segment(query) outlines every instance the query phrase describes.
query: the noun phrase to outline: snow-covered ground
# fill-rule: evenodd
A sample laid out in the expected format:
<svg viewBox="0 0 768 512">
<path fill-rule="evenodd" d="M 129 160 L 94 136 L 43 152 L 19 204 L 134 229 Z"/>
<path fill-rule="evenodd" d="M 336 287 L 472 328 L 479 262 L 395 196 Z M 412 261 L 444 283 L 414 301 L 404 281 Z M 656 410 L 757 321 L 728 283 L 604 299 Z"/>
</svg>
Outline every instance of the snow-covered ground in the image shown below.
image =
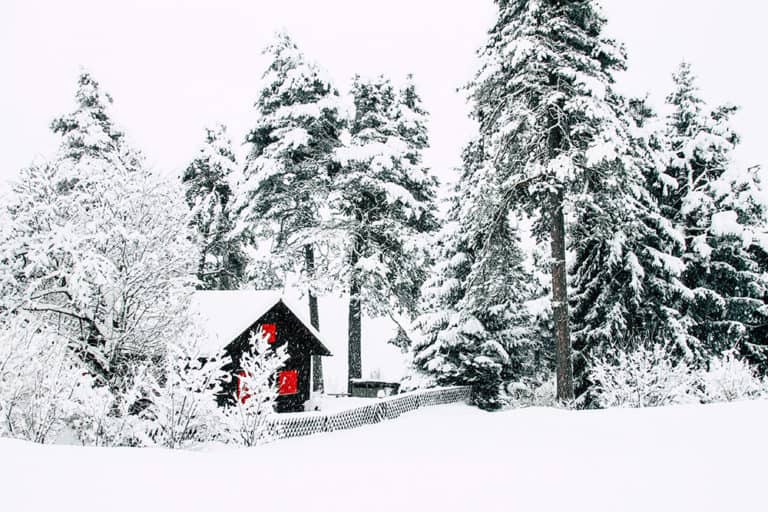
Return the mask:
<svg viewBox="0 0 768 512">
<path fill-rule="evenodd" d="M 377 398 L 355 397 L 338 397 L 322 395 L 317 398 L 305 404 L 305 411 L 312 411 L 316 410 L 328 413 L 349 410 L 358 407 L 374 404 L 380 400 Z"/>
<path fill-rule="evenodd" d="M 464 405 L 450 405 L 415 411 L 396 420 L 359 429 L 282 441 L 252 449 L 217 447 L 198 452 L 139 449 L 114 449 L 43 446 L 12 440 L 0 440 L 0 511 L 180 511 L 187 512 L 312 510 L 331 511 L 486 511 L 490 510 L 549 511 L 742 511 L 766 509 L 764 485 L 768 447 L 763 438 L 768 424 L 768 401 L 756 401 L 717 405 L 585 412 L 531 409 L 489 414 Z"/>
</svg>

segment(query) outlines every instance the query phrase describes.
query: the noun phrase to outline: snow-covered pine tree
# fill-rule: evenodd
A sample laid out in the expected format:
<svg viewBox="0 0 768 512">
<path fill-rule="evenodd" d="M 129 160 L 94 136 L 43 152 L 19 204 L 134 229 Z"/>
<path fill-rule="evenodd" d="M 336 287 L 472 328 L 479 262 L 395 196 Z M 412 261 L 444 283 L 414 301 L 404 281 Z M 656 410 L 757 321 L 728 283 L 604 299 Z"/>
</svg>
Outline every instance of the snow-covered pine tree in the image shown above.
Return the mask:
<svg viewBox="0 0 768 512">
<path fill-rule="evenodd" d="M 500 15 L 481 54 L 481 68 L 468 89 L 489 162 L 504 190 L 499 207 L 502 213 L 510 202 L 534 219 L 534 232 L 540 240 L 549 239 L 552 251 L 552 300 L 556 339 L 557 393 L 559 400 L 570 400 L 574 397 L 566 270 L 566 216 L 578 195 L 579 200 L 592 200 L 592 195 L 582 193 L 588 186 L 600 190 L 604 181 L 612 178 L 603 162 L 615 159 L 625 143 L 622 124 L 609 102 L 613 71 L 623 69 L 625 62 L 624 51 L 617 43 L 601 35 L 605 21 L 594 1 L 528 0 L 497 0 Z"/>
<path fill-rule="evenodd" d="M 382 77 L 367 81 L 355 76 L 351 93 L 355 106 L 355 117 L 350 126 L 351 142 L 336 152 L 342 168 L 334 180 L 335 209 L 341 213 L 341 226 L 348 241 L 349 316 L 349 346 L 348 379 L 362 377 L 361 346 L 361 312 L 364 307 L 378 314 L 413 317 L 420 287 L 424 279 L 426 263 L 426 245 L 420 237 L 436 228 L 434 200 L 436 181 L 422 164 L 421 152 L 427 146 L 426 115 L 413 84 L 409 82 L 402 91 L 396 91 L 390 80 Z"/>
<path fill-rule="evenodd" d="M 574 261 L 571 267 L 573 292 L 571 297 L 573 333 L 575 392 L 586 406 L 596 404 L 590 368 L 593 360 L 637 349 L 634 345 L 653 346 L 657 344 L 687 346 L 689 337 L 683 315 L 679 310 L 685 289 L 680 282 L 683 264 L 680 258 L 684 245 L 683 237 L 660 212 L 653 193 L 658 188 L 660 175 L 663 170 L 663 153 L 654 129 L 656 118 L 643 100 L 628 100 L 613 95 L 612 106 L 625 125 L 625 130 L 630 142 L 618 160 L 603 163 L 601 169 L 610 179 L 601 180 L 600 187 L 587 186 L 583 193 L 590 196 L 582 200 L 576 195 L 576 217 L 571 229 L 571 238 Z"/>
<path fill-rule="evenodd" d="M 192 215 L 191 224 L 197 236 L 195 241 L 199 248 L 199 261 L 197 271 L 200 289 L 225 290 L 237 289 L 244 280 L 246 257 L 240 247 L 239 240 L 232 236 L 233 222 L 231 218 L 231 201 L 233 192 L 229 180 L 237 165 L 236 158 L 227 135 L 225 126 L 221 125 L 213 129 L 206 129 L 206 139 L 198 157 L 193 160 L 185 171 L 182 180 L 185 187 L 185 196 Z"/>
<path fill-rule="evenodd" d="M 237 186 L 235 206 L 238 216 L 236 231 L 255 238 L 264 237 L 273 239 L 274 256 L 295 269 L 300 260 L 310 284 L 309 302 L 311 322 L 319 328 L 317 304 L 312 284 L 317 273 L 318 259 L 315 245 L 322 240 L 321 212 L 326 209 L 332 176 L 337 170 L 331 154 L 341 145 L 339 138 L 344 127 L 344 120 L 339 94 L 329 78 L 315 64 L 308 62 L 289 36 L 280 33 L 264 52 L 270 59 L 269 67 L 263 76 L 263 85 L 255 106 L 259 117 L 246 139 L 251 146 L 241 181 Z M 322 388 L 322 375 L 319 371 L 313 378 L 313 388 Z M 315 368 L 321 369 L 321 358 L 317 356 L 312 359 Z"/>
<path fill-rule="evenodd" d="M 536 352 L 542 349 L 524 302 L 531 298 L 533 289 L 532 277 L 525 269 L 517 235 L 508 211 L 500 211 L 501 192 L 492 166 L 480 140 L 469 143 L 463 154 L 463 172 L 452 197 L 448 221 L 439 234 L 434 266 L 423 288 L 422 310 L 414 325 L 418 336 L 412 348 L 414 368 L 437 383 L 473 385 L 476 405 L 486 409 L 496 409 L 504 404 L 502 384 L 530 376 L 535 372 Z"/>
<path fill-rule="evenodd" d="M 59 336 L 64 336 L 95 377 L 113 388 L 121 388 L 137 361 L 148 361 L 162 354 L 166 342 L 173 337 L 184 322 L 185 297 L 190 289 L 196 255 L 185 228 L 187 213 L 180 190 L 142 168 L 142 158 L 113 126 L 108 109 L 111 100 L 88 73 L 78 80 L 76 111 L 53 122 L 53 130 L 63 137 L 57 156 L 46 163 L 23 169 L 10 197 L 7 212 L 9 226 L 0 242 L 2 280 L 8 293 L 2 297 L 3 314 L 30 313 Z"/>
<path fill-rule="evenodd" d="M 685 241 L 683 282 L 688 289 L 686 314 L 689 319 L 690 333 L 697 341 L 682 355 L 693 359 L 694 364 L 702 366 L 713 356 L 734 348 L 766 371 L 768 351 L 765 340 L 765 326 L 768 322 L 768 247 L 765 234 L 768 227 L 764 191 L 757 168 L 741 169 L 734 166 L 731 155 L 740 139 L 730 126 L 730 118 L 737 108 L 728 105 L 709 110 L 699 95 L 695 77 L 689 64 L 683 63 L 673 77 L 676 86 L 667 100 L 672 109 L 668 122 L 669 156 L 664 178 L 668 185 L 658 196 L 665 216 L 682 231 Z"/>
</svg>

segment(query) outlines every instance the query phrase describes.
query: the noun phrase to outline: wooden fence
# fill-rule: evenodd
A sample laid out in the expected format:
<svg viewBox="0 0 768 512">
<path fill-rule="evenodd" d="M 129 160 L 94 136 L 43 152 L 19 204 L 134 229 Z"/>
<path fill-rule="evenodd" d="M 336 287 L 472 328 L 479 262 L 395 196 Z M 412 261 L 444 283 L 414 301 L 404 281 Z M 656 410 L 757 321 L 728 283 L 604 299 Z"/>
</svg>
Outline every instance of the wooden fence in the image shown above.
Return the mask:
<svg viewBox="0 0 768 512">
<path fill-rule="evenodd" d="M 471 400 L 472 394 L 471 386 L 455 386 L 415 391 L 378 399 L 373 403 L 342 411 L 325 413 L 319 412 L 292 413 L 276 415 L 271 422 L 271 428 L 274 439 L 282 439 L 303 436 L 326 432 L 355 428 L 365 425 L 378 423 L 382 421 L 396 418 L 404 413 L 424 407 L 445 404 L 463 402 L 467 403 Z"/>
</svg>

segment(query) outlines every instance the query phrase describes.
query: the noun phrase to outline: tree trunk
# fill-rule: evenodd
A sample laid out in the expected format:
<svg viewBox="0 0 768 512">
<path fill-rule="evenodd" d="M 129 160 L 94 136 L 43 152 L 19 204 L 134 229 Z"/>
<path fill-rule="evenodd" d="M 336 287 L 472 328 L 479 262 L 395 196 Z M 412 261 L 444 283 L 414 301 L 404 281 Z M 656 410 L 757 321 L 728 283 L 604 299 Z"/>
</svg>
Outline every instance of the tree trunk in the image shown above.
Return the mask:
<svg viewBox="0 0 768 512">
<path fill-rule="evenodd" d="M 570 336 L 566 264 L 565 229 L 565 223 L 563 207 L 564 195 L 562 188 L 552 198 L 552 202 L 550 206 L 551 222 L 550 228 L 552 260 L 552 303 L 556 345 L 557 399 L 561 401 L 572 401 L 574 397 L 574 390 L 572 348 Z M 548 156 L 551 161 L 558 157 L 563 147 L 563 138 L 556 111 L 549 111 L 548 116 L 549 133 L 547 138 L 548 150 Z"/>
<path fill-rule="evenodd" d="M 324 388 L 322 362 L 322 357 L 318 355 L 312 355 L 312 362 L 313 373 L 312 378 L 312 390 L 318 392 L 322 392 Z M 309 294 L 309 303 L 310 321 L 313 327 L 319 331 L 320 326 L 319 321 L 319 315 L 317 298 L 310 289 Z M 315 268 L 314 257 L 314 252 L 311 245 L 305 245 L 305 265 L 308 276 L 313 277 Z"/>
<path fill-rule="evenodd" d="M 358 261 L 359 239 L 356 235 L 355 241 L 350 259 L 350 264 L 352 268 L 349 293 L 348 338 L 348 392 L 351 393 L 351 379 L 362 378 L 361 349 L 361 306 L 359 294 L 360 291 L 356 273 L 354 269 Z"/>
<path fill-rule="evenodd" d="M 557 400 L 566 401 L 574 400 L 574 393 L 572 351 L 570 335 L 565 249 L 565 223 L 563 209 L 563 195 L 561 191 L 553 200 L 551 224 L 552 278 L 552 302 L 556 344 L 557 392 Z"/>
</svg>

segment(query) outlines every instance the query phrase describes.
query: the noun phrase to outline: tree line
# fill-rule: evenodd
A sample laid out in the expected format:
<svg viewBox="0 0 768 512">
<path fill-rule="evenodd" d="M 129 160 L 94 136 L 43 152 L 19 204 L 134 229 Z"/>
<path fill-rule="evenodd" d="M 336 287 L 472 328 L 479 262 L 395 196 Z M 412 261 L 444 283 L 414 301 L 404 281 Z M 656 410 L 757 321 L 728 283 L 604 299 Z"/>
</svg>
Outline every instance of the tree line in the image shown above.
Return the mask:
<svg viewBox="0 0 768 512">
<path fill-rule="evenodd" d="M 484 405 L 498 407 L 504 384 L 555 371 L 557 399 L 561 402 L 597 406 L 594 360 L 620 361 L 622 354 L 661 347 L 671 361 L 705 369 L 713 358 L 732 352 L 754 365 L 763 376 L 766 370 L 766 249 L 766 206 L 759 167 L 737 168 L 731 158 L 740 138 L 729 125 L 736 106 L 710 107 L 702 100 L 690 64 L 683 63 L 674 75 L 674 88 L 666 99 L 669 116 L 658 116 L 643 98 L 627 98 L 614 87 L 614 74 L 627 68 L 624 47 L 602 34 L 606 22 L 594 1 L 534 0 L 498 0 L 498 17 L 480 54 L 480 69 L 465 89 L 480 130 L 463 152 L 464 165 L 445 227 L 439 236 L 440 255 L 425 288 L 425 308 L 418 320 L 423 336 L 414 346 L 415 364 L 441 382 L 465 380 L 485 387 Z M 549 245 L 549 255 L 540 247 L 522 252 L 519 237 L 527 222 L 535 242 Z M 547 305 L 535 299 L 544 289 L 551 294 Z"/>
<path fill-rule="evenodd" d="M 480 51 L 477 75 L 463 89 L 479 129 L 461 152 L 462 163 L 445 218 L 438 214 L 437 180 L 422 158 L 429 144 L 427 112 L 410 77 L 398 88 L 388 77 L 356 78 L 345 93 L 283 33 L 264 50 L 268 61 L 255 104 L 256 120 L 244 138 L 248 155 L 240 163 L 224 125 L 207 129 L 200 150 L 175 183 L 156 174 L 116 126 L 109 112 L 112 99 L 87 72 L 78 79 L 75 111 L 56 119 L 50 128 L 61 137 L 55 156 L 24 169 L 2 208 L 0 243 L 0 412 L 6 432 L 43 432 L 28 425 L 54 425 L 53 417 L 83 425 L 98 417 L 124 419 L 179 385 L 202 404 L 212 376 L 195 365 L 195 349 L 181 341 L 199 338 L 185 315 L 190 291 L 280 287 L 293 274 L 307 293 L 311 322 L 320 329 L 317 296 L 342 291 L 348 295 L 348 379 L 362 377 L 362 313 L 391 316 L 400 326 L 393 342 L 411 354 L 411 374 L 403 385 L 473 384 L 478 405 L 491 410 L 505 405 L 516 390 L 541 388 L 554 374 L 557 403 L 589 407 L 610 405 L 601 392 L 622 368 L 644 354 L 691 374 L 736 358 L 765 375 L 768 282 L 765 196 L 759 167 L 739 168 L 731 160 L 740 138 L 729 125 L 735 106 L 709 107 L 701 98 L 691 65 L 681 64 L 666 102 L 667 115 L 656 114 L 646 99 L 625 97 L 614 86 L 614 75 L 627 67 L 624 47 L 602 34 L 606 21 L 592 0 L 497 0 L 498 17 Z M 102 416 L 86 413 L 95 402 L 108 411 Z M 168 371 L 192 379 L 170 382 Z M 315 374 L 314 389 L 322 389 L 322 373 Z"/>
</svg>

